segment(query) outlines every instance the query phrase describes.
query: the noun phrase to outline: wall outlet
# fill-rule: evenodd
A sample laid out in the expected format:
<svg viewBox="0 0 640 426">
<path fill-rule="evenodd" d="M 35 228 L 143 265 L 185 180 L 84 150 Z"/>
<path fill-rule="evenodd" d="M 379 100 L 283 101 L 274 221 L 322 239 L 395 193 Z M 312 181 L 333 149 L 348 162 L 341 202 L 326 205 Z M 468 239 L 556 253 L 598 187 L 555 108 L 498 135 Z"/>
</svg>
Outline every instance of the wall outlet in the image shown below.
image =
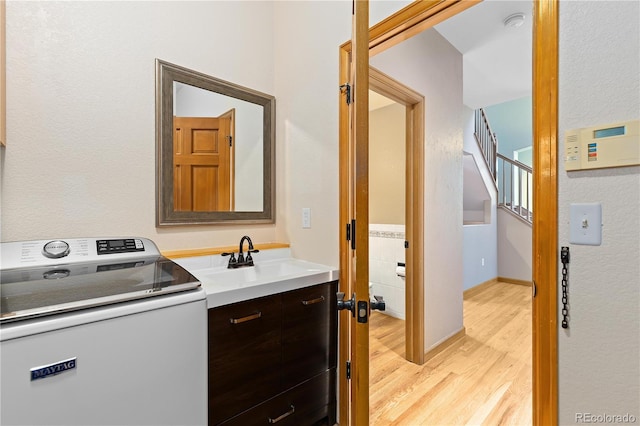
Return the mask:
<svg viewBox="0 0 640 426">
<path fill-rule="evenodd" d="M 481 258 L 481 266 L 485 266 L 485 258 Z"/>
<path fill-rule="evenodd" d="M 302 208 L 302 228 L 306 229 L 311 228 L 311 217 L 310 208 Z"/>
</svg>

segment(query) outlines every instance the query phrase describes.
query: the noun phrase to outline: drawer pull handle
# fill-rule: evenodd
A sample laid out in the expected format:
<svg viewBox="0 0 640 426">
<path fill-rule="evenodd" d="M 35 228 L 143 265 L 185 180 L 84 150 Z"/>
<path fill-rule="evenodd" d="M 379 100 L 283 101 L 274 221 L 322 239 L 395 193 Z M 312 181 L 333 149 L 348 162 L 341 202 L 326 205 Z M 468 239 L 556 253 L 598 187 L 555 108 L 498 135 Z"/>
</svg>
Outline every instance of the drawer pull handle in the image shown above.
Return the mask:
<svg viewBox="0 0 640 426">
<path fill-rule="evenodd" d="M 292 404 L 289 411 L 285 413 L 274 419 L 273 419 L 269 417 L 268 420 L 270 424 L 274 424 L 295 413 L 295 408 Z"/>
<path fill-rule="evenodd" d="M 319 298 L 308 300 L 303 300 L 302 303 L 305 306 L 323 302 L 325 300 L 324 296 L 320 296 Z"/>
<path fill-rule="evenodd" d="M 256 319 L 261 318 L 262 314 L 261 312 L 258 312 L 251 315 L 245 317 L 239 318 L 230 318 L 230 323 L 234 324 L 238 324 L 242 323 Z"/>
</svg>

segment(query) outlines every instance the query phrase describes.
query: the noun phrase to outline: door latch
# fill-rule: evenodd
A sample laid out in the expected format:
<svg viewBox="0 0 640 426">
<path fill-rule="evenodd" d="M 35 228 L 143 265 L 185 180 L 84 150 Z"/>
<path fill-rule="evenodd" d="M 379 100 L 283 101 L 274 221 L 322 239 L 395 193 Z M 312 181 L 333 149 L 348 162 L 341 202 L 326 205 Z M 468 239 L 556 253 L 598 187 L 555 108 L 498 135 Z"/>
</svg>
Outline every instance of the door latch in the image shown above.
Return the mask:
<svg viewBox="0 0 640 426">
<path fill-rule="evenodd" d="M 367 300 L 357 301 L 358 308 L 358 312 L 357 321 L 360 323 L 366 323 L 368 322 L 369 310 L 369 304 Z"/>
</svg>

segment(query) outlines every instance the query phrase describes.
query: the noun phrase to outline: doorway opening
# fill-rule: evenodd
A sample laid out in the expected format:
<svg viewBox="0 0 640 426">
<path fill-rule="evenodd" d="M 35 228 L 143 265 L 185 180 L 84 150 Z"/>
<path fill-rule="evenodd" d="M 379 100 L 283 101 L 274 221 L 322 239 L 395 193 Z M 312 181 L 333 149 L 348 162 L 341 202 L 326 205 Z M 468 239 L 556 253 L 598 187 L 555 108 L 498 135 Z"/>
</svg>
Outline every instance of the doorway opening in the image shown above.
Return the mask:
<svg viewBox="0 0 640 426">
<path fill-rule="evenodd" d="M 386 305 L 384 311 L 372 311 L 370 318 L 370 334 L 375 330 L 385 336 L 389 348 L 405 359 L 405 338 L 406 296 L 405 285 L 406 267 L 404 241 L 405 243 L 405 162 L 406 144 L 405 125 L 406 107 L 369 89 L 369 260 L 369 278 L 370 300 L 374 297 L 382 297 Z M 371 368 L 375 369 L 377 363 L 371 346 L 370 355 Z"/>
<path fill-rule="evenodd" d="M 405 326 L 404 331 L 404 356 L 408 361 L 419 364 L 424 363 L 424 278 L 423 273 L 424 233 L 423 227 L 424 203 L 423 191 L 424 167 L 424 96 L 373 67 L 369 67 L 369 89 L 397 105 L 403 117 L 403 137 L 392 149 L 401 150 L 400 156 L 396 151 L 395 161 L 397 169 L 403 169 L 395 179 L 397 186 L 402 186 L 402 194 L 395 194 L 397 202 L 402 202 L 402 215 L 397 214 L 399 209 L 387 209 L 372 218 L 380 217 L 382 221 L 402 222 L 404 232 L 397 227 L 389 227 L 379 230 L 381 243 L 390 243 L 388 250 L 400 251 L 403 262 L 390 260 L 396 265 L 387 265 L 388 269 L 380 274 L 393 278 L 403 286 L 403 292 L 396 288 L 389 289 L 397 294 L 403 294 L 399 300 L 392 300 L 390 306 L 398 314 L 404 313 Z M 376 196 L 385 197 L 372 191 L 379 190 L 372 178 L 373 189 L 370 185 L 370 208 L 375 203 L 386 204 L 384 199 L 378 200 Z M 397 263 L 404 263 L 404 277 L 396 277 L 396 268 L 403 268 Z M 385 174 L 389 172 L 387 165 L 379 163 L 379 167 L 387 169 Z M 386 188 L 387 194 L 393 192 L 394 188 Z M 371 177 L 377 171 L 372 168 L 370 172 Z M 392 142 L 378 141 L 386 145 Z M 369 246 L 369 256 L 373 247 Z M 381 154 L 375 152 L 371 155 Z"/>
<path fill-rule="evenodd" d="M 557 266 L 554 262 L 557 249 L 557 135 L 558 13 L 557 1 L 534 2 L 533 79 L 534 119 L 534 158 L 538 168 L 534 181 L 535 202 L 538 207 L 534 222 L 533 248 L 536 255 L 533 265 L 534 292 L 532 321 L 533 325 L 533 424 L 550 424 L 557 421 L 557 292 L 556 288 Z M 342 45 L 340 51 L 340 77 L 342 81 L 349 81 L 351 54 L 354 53 L 355 79 L 366 81 L 368 75 L 362 73 L 362 65 L 366 60 L 363 54 L 362 35 L 368 33 L 368 56 L 377 54 L 470 7 L 476 2 L 455 1 L 441 2 L 415 2 L 370 29 L 360 23 L 366 19 L 359 19 L 357 3 L 354 46 L 349 42 Z M 354 132 L 353 145 L 349 139 L 349 107 L 340 105 L 340 125 L 341 219 L 345 224 L 354 217 L 352 211 L 360 212 L 366 218 L 367 212 L 349 194 L 368 194 L 362 186 L 367 184 L 366 174 L 357 171 L 367 171 L 367 163 L 353 170 L 354 159 L 364 160 L 359 154 L 367 151 L 366 133 Z M 368 386 L 368 366 L 366 361 L 360 366 L 362 350 L 368 347 L 368 339 L 362 336 L 369 330 L 366 326 L 355 326 L 351 356 L 359 361 L 351 366 L 355 371 L 352 394 L 357 394 L 359 398 L 352 398 L 351 405 L 341 397 L 341 419 L 347 419 L 349 406 L 354 414 L 351 418 L 368 418 L 368 398 L 360 391 Z M 341 284 L 351 290 L 354 266 L 363 266 L 359 259 L 356 263 L 344 237 L 345 232 L 341 230 Z M 353 129 L 359 129 L 359 123 L 366 121 L 356 107 Z M 366 234 L 367 223 L 357 223 L 358 235 Z M 355 277 L 355 286 L 361 289 L 367 284 Z M 348 398 L 348 392 L 342 392 L 347 386 L 345 381 L 341 381 L 341 394 Z M 341 359 L 347 359 L 349 349 L 341 350 Z M 368 247 L 366 241 L 362 247 L 366 253 Z M 361 16 L 367 17 L 366 10 Z"/>
</svg>

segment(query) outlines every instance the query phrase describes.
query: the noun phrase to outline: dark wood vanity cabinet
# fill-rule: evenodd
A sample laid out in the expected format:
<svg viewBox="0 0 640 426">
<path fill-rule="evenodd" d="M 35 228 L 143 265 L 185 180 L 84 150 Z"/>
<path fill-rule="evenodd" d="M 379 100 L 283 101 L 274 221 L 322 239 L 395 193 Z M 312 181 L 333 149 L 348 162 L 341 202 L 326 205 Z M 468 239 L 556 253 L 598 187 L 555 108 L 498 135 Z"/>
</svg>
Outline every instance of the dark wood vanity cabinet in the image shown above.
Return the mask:
<svg viewBox="0 0 640 426">
<path fill-rule="evenodd" d="M 337 316 L 336 301 L 337 281 L 327 283 L 211 309 L 209 314 L 209 424 L 240 425 L 308 425 L 334 425 L 336 417 Z"/>
<path fill-rule="evenodd" d="M 242 410 L 255 405 L 269 398 L 274 389 L 280 389 L 281 341 L 281 296 L 271 296 L 208 310 L 208 347 L 209 367 L 208 371 L 209 417 L 209 424 L 217 424 L 237 414 Z"/>
</svg>

